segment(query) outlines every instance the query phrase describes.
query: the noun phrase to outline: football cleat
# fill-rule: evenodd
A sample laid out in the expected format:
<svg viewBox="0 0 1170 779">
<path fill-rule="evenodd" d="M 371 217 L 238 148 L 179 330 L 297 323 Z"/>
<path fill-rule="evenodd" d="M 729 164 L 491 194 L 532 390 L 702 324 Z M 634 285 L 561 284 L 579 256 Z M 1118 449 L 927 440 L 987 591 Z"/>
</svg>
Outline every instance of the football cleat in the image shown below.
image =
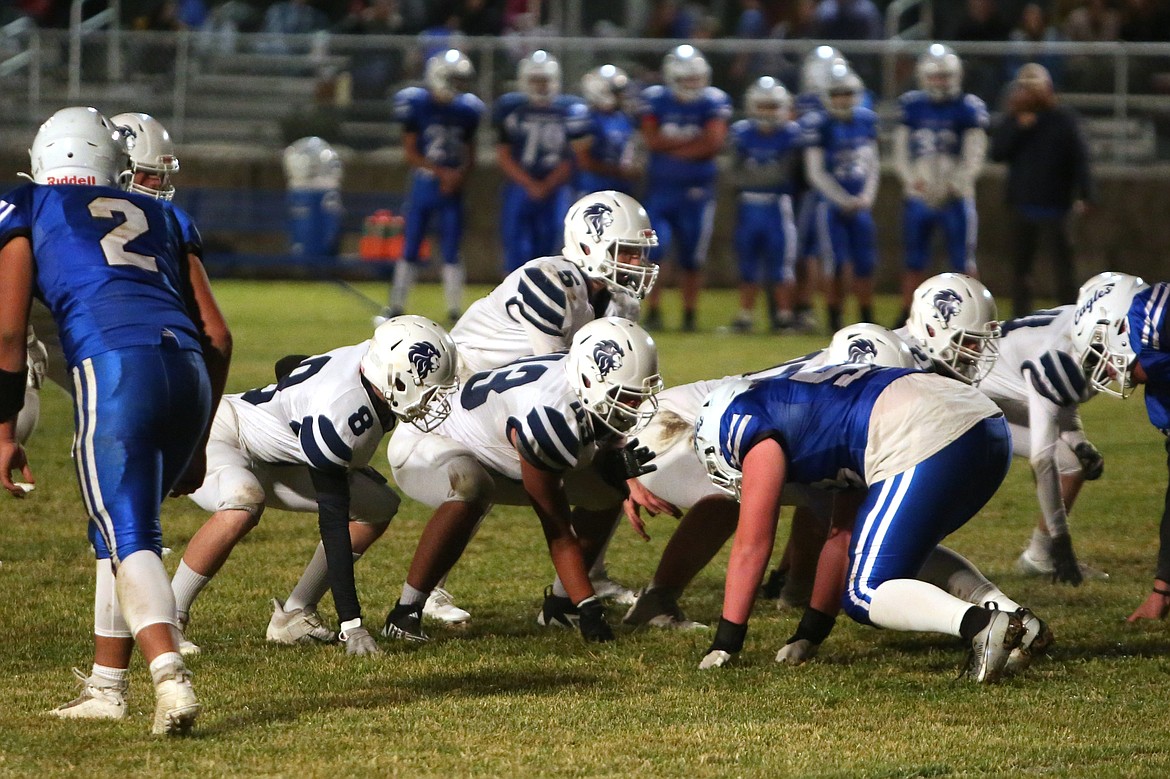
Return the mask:
<svg viewBox="0 0 1170 779">
<path fill-rule="evenodd" d="M 777 663 L 799 666 L 813 659 L 818 653 L 820 644 L 815 644 L 807 639 L 798 639 L 787 644 L 779 650 L 775 658 Z"/>
<path fill-rule="evenodd" d="M 596 597 L 605 600 L 610 600 L 617 604 L 629 606 L 635 603 L 637 596 L 634 591 L 609 578 L 608 573 L 603 572 L 601 576 L 595 579 L 591 578 L 591 583 Z"/>
<path fill-rule="evenodd" d="M 1023 623 L 1024 629 L 1024 635 L 1018 647 L 1012 650 L 1005 667 L 1005 673 L 1013 674 L 1023 671 L 1037 658 L 1047 653 L 1054 641 L 1054 634 L 1047 624 L 1029 609 L 1021 607 L 1016 613 Z"/>
<path fill-rule="evenodd" d="M 128 683 L 110 685 L 108 682 L 86 675 L 75 667 L 72 672 L 83 685 L 82 693 L 73 700 L 51 710 L 48 714 L 63 719 L 123 719 L 127 716 L 126 697 Z"/>
<path fill-rule="evenodd" d="M 986 627 L 975 635 L 971 640 L 971 650 L 964 673 L 977 682 L 989 684 L 998 681 L 1002 676 L 1011 652 L 1019 646 L 1025 636 L 1025 628 L 1019 613 L 1002 611 L 993 608 L 991 618 Z"/>
<path fill-rule="evenodd" d="M 156 706 L 151 733 L 155 735 L 185 735 L 190 731 L 201 709 L 201 705 L 196 699 L 191 681 L 191 673 L 186 669 L 178 666 L 171 674 L 163 678 L 156 686 Z"/>
<path fill-rule="evenodd" d="M 643 590 L 639 593 L 635 602 L 627 612 L 623 619 L 623 623 L 638 626 L 644 625 L 658 628 L 680 630 L 707 630 L 708 625 L 688 620 L 674 597 L 663 588 Z"/>
<path fill-rule="evenodd" d="M 1015 565 L 1017 573 L 1030 577 L 1051 577 L 1055 572 L 1055 564 L 1049 559 L 1044 559 L 1034 556 L 1029 549 L 1025 549 L 1018 558 Z M 1107 581 L 1110 577 L 1108 573 L 1084 563 L 1078 563 L 1083 579 L 1093 581 Z"/>
<path fill-rule="evenodd" d="M 306 644 L 316 642 L 331 644 L 337 640 L 337 635 L 325 626 L 317 611 L 308 607 L 289 611 L 285 611 L 283 602 L 275 598 L 272 602 L 274 611 L 266 631 L 266 639 L 270 642 L 285 645 Z"/>
<path fill-rule="evenodd" d="M 424 633 L 421 625 L 422 611 L 420 607 L 396 603 L 395 607 L 389 612 L 384 626 L 381 631 L 381 635 L 386 638 L 397 639 L 415 643 L 422 643 L 430 641 L 429 637 Z"/>
<path fill-rule="evenodd" d="M 450 593 L 442 587 L 436 587 L 431 592 L 423 608 L 424 616 L 451 624 L 462 624 L 467 622 L 471 616 L 469 612 L 456 606 Z"/>
<path fill-rule="evenodd" d="M 181 656 L 188 657 L 199 655 L 202 651 L 200 646 L 191 641 L 186 637 L 186 633 L 189 622 L 189 618 L 179 618 L 177 622 L 177 629 L 179 634 L 178 647 Z"/>
<path fill-rule="evenodd" d="M 537 624 L 543 626 L 576 629 L 579 621 L 579 615 L 578 610 L 569 597 L 561 597 L 553 595 L 551 585 L 545 589 L 545 597 L 541 611 L 537 617 Z"/>
</svg>

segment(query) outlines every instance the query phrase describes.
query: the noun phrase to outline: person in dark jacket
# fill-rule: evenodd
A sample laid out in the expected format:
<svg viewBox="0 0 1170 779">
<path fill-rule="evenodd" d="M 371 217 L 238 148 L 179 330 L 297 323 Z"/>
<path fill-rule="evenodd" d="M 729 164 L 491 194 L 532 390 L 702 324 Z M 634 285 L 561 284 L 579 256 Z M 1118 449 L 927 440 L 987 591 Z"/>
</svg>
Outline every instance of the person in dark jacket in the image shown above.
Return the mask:
<svg viewBox="0 0 1170 779">
<path fill-rule="evenodd" d="M 1075 114 L 1058 103 L 1049 73 L 1043 66 L 1031 62 L 1020 68 L 1009 93 L 1008 112 L 992 131 L 991 158 L 1008 164 L 1006 196 L 1009 213 L 1009 231 L 1015 279 L 1012 315 L 1019 317 L 1033 311 L 1031 272 L 1039 244 L 1042 240 L 1051 247 L 1058 304 L 1074 303 L 1077 295 L 1076 273 L 1070 230 L 1070 217 L 1084 212 L 1093 195 L 1088 149 Z"/>
</svg>

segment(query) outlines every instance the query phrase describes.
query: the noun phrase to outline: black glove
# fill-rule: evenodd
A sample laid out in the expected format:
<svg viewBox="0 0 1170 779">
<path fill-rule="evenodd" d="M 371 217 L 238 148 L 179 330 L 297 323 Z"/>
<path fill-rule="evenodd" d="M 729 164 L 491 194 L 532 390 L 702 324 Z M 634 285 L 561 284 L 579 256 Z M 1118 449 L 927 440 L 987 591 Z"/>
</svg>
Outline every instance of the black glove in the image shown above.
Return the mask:
<svg viewBox="0 0 1170 779">
<path fill-rule="evenodd" d="M 596 596 L 592 596 L 577 604 L 579 615 L 579 629 L 586 642 L 595 643 L 609 642 L 614 640 L 614 634 L 605 619 L 604 607 L 601 601 Z"/>
<path fill-rule="evenodd" d="M 644 446 L 640 446 L 637 438 L 629 440 L 623 448 L 605 451 L 596 461 L 596 467 L 605 482 L 624 494 L 627 492 L 626 481 L 657 470 L 657 465 L 649 463 L 655 456 L 655 452 Z"/>
<path fill-rule="evenodd" d="M 1051 554 L 1054 565 L 1053 582 L 1060 583 L 1067 583 L 1077 587 L 1084 580 L 1072 546 L 1071 538 L 1067 533 L 1052 537 L 1052 549 Z"/>
<path fill-rule="evenodd" d="M 1078 444 L 1073 451 L 1079 462 L 1082 469 L 1082 474 L 1087 482 L 1099 479 L 1103 474 L 1105 464 L 1103 456 L 1091 442 L 1085 441 Z"/>
</svg>

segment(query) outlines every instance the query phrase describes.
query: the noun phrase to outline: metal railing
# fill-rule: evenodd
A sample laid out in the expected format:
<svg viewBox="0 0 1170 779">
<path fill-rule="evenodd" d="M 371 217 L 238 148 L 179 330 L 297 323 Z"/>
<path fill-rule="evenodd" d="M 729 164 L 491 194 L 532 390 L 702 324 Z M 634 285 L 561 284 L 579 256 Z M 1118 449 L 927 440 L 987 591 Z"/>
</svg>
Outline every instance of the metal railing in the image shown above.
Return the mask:
<svg viewBox="0 0 1170 779">
<path fill-rule="evenodd" d="M 72 31 L 14 29 L 8 37 L 23 42 L 26 49 L 0 63 L 0 125 L 35 127 L 45 114 L 66 103 L 89 102 L 107 111 L 147 110 L 164 119 L 180 142 L 198 141 L 209 124 L 218 132 L 249 127 L 227 138 L 277 145 L 282 123 L 325 112 L 351 129 L 367 132 L 369 145 L 390 143 L 390 98 L 396 89 L 417 82 L 428 42 L 412 36 L 342 36 L 323 33 L 281 38 L 282 54 L 270 54 L 271 36 L 210 31 L 169 33 L 124 31 L 106 27 L 99 15 L 78 23 Z M 965 87 L 997 107 L 1013 67 L 1030 59 L 1050 64 L 1064 100 L 1093 117 L 1113 123 L 1112 155 L 1124 162 L 1127 134 L 1138 124 L 1166 133 L 1170 120 L 1170 82 L 1170 44 L 1086 43 L 952 42 L 967 66 Z M 716 84 L 727 88 L 738 107 L 749 78 L 768 72 L 795 86 L 801 59 L 816 46 L 828 42 L 842 50 L 877 91 L 878 106 L 888 116 L 898 93 L 913 87 L 913 64 L 926 42 L 902 37 L 881 41 L 743 40 L 721 39 L 698 42 L 714 69 Z M 569 37 L 545 39 L 464 37 L 456 40 L 477 65 L 477 92 L 487 103 L 513 87 L 516 61 L 533 49 L 545 46 L 562 60 L 565 92 L 572 92 L 582 73 L 609 60 L 627 68 L 638 82 L 654 83 L 661 58 L 678 40 Z M 75 19 L 85 0 L 74 0 Z M 18 88 L 20 78 L 28 79 L 27 89 Z"/>
<path fill-rule="evenodd" d="M 83 8 L 89 0 L 73 0 L 70 10 L 69 83 L 69 96 L 72 101 L 81 97 L 82 39 L 93 31 L 107 29 L 109 38 L 107 42 L 107 74 L 110 80 L 121 79 L 123 75 L 120 18 L 120 0 L 107 0 L 107 8 L 89 18 L 83 18 Z"/>
</svg>

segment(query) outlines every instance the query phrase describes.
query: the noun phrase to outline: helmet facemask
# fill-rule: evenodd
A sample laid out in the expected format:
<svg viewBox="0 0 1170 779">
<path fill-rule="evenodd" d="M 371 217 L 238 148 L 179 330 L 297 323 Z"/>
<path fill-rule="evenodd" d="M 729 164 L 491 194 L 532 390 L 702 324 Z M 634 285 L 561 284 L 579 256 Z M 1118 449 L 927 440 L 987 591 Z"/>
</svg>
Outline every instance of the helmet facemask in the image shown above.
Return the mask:
<svg viewBox="0 0 1170 779">
<path fill-rule="evenodd" d="M 1110 323 L 1102 320 L 1094 326 L 1090 334 L 1088 347 L 1081 356 L 1080 362 L 1091 387 L 1096 391 L 1124 399 L 1128 398 L 1134 391 L 1133 370 L 1137 355 L 1128 349 L 1113 349 L 1110 344 Z M 1127 327 L 1125 319 L 1121 319 L 1118 327 L 1121 335 Z"/>
<path fill-rule="evenodd" d="M 942 367 L 955 378 L 975 386 L 989 374 L 998 356 L 998 340 L 1000 336 L 999 323 L 989 322 L 986 330 L 971 330 L 959 328 L 933 357 L 936 363 Z M 928 331 L 933 331 L 933 324 L 927 323 Z"/>
</svg>

